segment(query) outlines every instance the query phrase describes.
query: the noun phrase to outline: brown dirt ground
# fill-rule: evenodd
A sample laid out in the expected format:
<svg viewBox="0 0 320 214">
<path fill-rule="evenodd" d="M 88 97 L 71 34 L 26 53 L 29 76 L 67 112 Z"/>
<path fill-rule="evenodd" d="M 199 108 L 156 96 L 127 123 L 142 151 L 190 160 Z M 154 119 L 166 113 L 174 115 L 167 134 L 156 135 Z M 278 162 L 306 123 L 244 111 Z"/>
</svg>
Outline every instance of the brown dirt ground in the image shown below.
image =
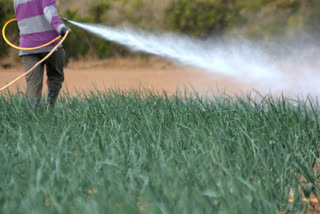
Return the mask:
<svg viewBox="0 0 320 214">
<path fill-rule="evenodd" d="M 168 62 L 155 59 L 111 59 L 103 61 L 84 61 L 70 62 L 65 71 L 65 82 L 63 86 L 63 91 L 74 95 L 78 92 L 84 92 L 97 89 L 102 91 L 109 88 L 125 90 L 136 89 L 148 89 L 156 92 L 160 92 L 164 90 L 169 94 L 174 94 L 177 90 L 184 91 L 186 90 L 190 92 L 194 90 L 203 95 L 208 95 L 220 93 L 224 93 L 230 95 L 245 95 L 253 86 L 244 85 L 237 81 L 224 76 L 195 69 L 181 66 L 174 65 Z M 0 67 L 0 85 L 1 87 L 14 79 L 18 76 L 23 73 L 23 67 L 19 62 L 16 66 L 5 69 Z M 23 93 L 25 90 L 25 79 L 23 78 L 14 85 L 9 88 L 11 93 L 15 93 L 18 87 Z"/>
</svg>

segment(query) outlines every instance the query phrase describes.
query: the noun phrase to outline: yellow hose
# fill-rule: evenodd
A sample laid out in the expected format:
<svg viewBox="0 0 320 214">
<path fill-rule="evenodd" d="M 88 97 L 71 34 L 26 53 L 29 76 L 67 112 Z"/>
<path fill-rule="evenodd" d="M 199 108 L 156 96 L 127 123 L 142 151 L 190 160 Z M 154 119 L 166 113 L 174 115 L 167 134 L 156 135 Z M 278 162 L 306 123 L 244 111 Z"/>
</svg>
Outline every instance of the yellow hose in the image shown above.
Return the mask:
<svg viewBox="0 0 320 214">
<path fill-rule="evenodd" d="M 56 49 L 64 42 L 67 37 L 69 33 L 69 29 L 64 36 L 58 44 L 41 60 L 37 63 L 30 69 L 26 72 L 18 77 L 17 78 L 1 88 L 0 91 L 0 92 L 4 90 L 12 85 L 17 81 L 30 73 L 39 65 L 51 56 Z M 4 26 L 2 30 L 2 34 L 5 41 L 8 45 L 19 50 L 34 50 L 42 48 L 47 46 L 60 39 L 62 37 L 60 36 L 46 44 L 37 47 L 29 48 L 24 48 L 16 46 L 9 42 L 7 38 L 6 39 L 5 31 L 8 25 L 13 22 L 18 20 L 16 19 L 11 19 L 13 20 L 9 20 Z"/>
<path fill-rule="evenodd" d="M 35 47 L 27 48 L 17 46 L 13 44 L 8 40 L 6 36 L 6 32 L 5 32 L 8 25 L 13 22 L 17 21 L 16 17 L 15 19 L 12 19 L 7 22 L 4 26 L 2 30 L 2 35 L 6 43 L 12 47 L 19 50 L 24 50 L 26 51 L 35 50 L 48 46 L 53 43 L 60 39 L 62 37 L 60 36 L 59 36 L 53 40 L 43 45 Z"/>
</svg>

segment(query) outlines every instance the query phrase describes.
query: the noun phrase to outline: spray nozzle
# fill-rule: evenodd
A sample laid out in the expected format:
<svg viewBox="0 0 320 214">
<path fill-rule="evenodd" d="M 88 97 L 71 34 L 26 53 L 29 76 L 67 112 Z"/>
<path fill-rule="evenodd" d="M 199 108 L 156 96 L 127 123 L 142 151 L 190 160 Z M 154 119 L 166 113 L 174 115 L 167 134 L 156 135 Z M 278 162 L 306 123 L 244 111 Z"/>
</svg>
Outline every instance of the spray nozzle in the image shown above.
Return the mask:
<svg viewBox="0 0 320 214">
<path fill-rule="evenodd" d="M 59 18 L 62 19 L 64 21 L 68 22 L 70 21 L 66 18 L 62 17 Z"/>
</svg>

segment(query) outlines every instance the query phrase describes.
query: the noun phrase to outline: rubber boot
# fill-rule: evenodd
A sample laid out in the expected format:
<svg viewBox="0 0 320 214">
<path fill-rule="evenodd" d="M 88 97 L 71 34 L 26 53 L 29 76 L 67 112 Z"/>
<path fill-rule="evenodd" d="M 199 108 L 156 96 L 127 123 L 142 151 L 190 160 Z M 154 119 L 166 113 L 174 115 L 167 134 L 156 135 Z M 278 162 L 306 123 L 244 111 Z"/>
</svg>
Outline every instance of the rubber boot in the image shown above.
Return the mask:
<svg viewBox="0 0 320 214">
<path fill-rule="evenodd" d="M 51 107 L 55 107 L 56 102 L 60 91 L 60 89 L 48 89 L 47 96 L 47 101 L 50 105 Z"/>
<path fill-rule="evenodd" d="M 30 98 L 28 99 L 29 103 L 33 109 L 33 110 L 37 110 L 39 106 L 41 98 Z"/>
</svg>

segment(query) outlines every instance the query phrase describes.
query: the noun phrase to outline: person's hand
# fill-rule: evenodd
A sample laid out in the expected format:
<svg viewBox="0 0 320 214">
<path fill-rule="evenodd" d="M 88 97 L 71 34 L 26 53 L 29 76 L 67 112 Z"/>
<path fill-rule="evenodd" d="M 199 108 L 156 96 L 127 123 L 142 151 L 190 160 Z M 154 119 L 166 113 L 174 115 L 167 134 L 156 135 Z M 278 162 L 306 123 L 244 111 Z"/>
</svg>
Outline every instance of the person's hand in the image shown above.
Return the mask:
<svg viewBox="0 0 320 214">
<path fill-rule="evenodd" d="M 60 36 L 63 37 L 64 37 L 67 31 L 69 31 L 69 34 L 73 32 L 72 31 L 70 28 L 66 27 L 62 27 L 60 31 Z"/>
</svg>

